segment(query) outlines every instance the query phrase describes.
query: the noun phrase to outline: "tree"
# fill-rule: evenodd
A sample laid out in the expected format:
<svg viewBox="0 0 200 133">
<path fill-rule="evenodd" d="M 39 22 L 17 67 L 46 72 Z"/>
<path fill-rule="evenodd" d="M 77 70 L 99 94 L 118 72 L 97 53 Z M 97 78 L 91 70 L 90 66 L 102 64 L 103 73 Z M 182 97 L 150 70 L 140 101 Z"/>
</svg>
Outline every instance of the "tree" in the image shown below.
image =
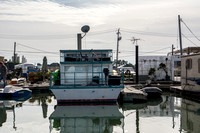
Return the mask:
<svg viewBox="0 0 200 133">
<path fill-rule="evenodd" d="M 164 71 L 166 75 L 165 78 L 167 80 L 169 80 L 168 71 L 166 65 L 164 63 L 160 63 L 159 66 L 158 70 L 160 70 L 160 69 Z"/>
<path fill-rule="evenodd" d="M 149 73 L 148 74 L 152 81 L 153 79 L 155 81 L 156 80 L 155 75 L 155 70 L 156 72 L 155 68 L 150 68 Z"/>
<path fill-rule="evenodd" d="M 128 62 L 129 61 L 122 60 L 118 60 L 117 64 L 119 65 L 117 66 L 121 66 L 124 65 L 126 67 L 133 67 L 134 69 L 134 65 Z M 113 65 L 115 68 L 116 61 L 117 60 L 114 60 Z"/>
<path fill-rule="evenodd" d="M 155 70 L 156 72 L 155 68 L 150 68 L 148 75 L 155 75 Z"/>
<path fill-rule="evenodd" d="M 43 61 L 42 68 L 42 72 L 46 72 L 44 73 L 48 72 L 48 70 L 47 66 L 48 68 L 47 64 L 47 60 L 46 56 L 44 56 Z"/>
<path fill-rule="evenodd" d="M 43 61 L 42 68 L 43 80 L 44 82 L 46 74 L 48 71 L 47 60 L 46 56 L 44 56 Z"/>
</svg>

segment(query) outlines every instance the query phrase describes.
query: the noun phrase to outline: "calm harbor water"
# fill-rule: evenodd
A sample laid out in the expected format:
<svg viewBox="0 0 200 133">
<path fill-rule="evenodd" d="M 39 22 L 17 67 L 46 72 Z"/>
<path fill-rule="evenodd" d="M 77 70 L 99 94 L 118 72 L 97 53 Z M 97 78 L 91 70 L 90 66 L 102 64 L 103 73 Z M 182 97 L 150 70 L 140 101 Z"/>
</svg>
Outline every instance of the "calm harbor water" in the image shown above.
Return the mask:
<svg viewBox="0 0 200 133">
<path fill-rule="evenodd" d="M 35 94 L 29 99 L 25 101 L 3 100 L 0 101 L 0 133 L 34 133 L 38 132 L 43 133 L 55 133 L 59 132 L 66 133 L 162 133 L 199 133 L 200 129 L 200 102 L 198 102 L 178 97 L 169 93 L 165 93 L 160 99 L 149 100 L 147 103 L 141 104 L 126 103 L 122 105 L 70 105 L 54 106 L 57 104 L 55 98 L 49 94 Z"/>
</svg>

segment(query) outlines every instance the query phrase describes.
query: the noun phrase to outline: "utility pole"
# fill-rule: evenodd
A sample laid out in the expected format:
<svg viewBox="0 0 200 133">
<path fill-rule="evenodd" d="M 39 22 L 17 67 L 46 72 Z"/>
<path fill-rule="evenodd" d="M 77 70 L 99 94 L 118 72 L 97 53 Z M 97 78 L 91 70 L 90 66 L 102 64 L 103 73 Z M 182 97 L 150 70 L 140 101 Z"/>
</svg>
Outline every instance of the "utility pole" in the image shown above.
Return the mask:
<svg viewBox="0 0 200 133">
<path fill-rule="evenodd" d="M 14 52 L 13 61 L 15 65 L 16 62 L 16 42 L 14 42 Z"/>
<path fill-rule="evenodd" d="M 139 48 L 137 44 L 137 41 L 141 39 L 137 39 L 133 37 L 134 38 L 130 41 L 133 41 L 133 44 L 136 43 L 135 49 L 136 49 L 135 57 L 136 63 L 135 62 L 136 74 L 136 84 L 140 83 L 139 82 L 139 70 L 138 67 L 139 69 L 138 65 L 139 67 L 138 60 L 138 55 L 139 51 L 138 53 L 139 49 Z"/>
<path fill-rule="evenodd" d="M 179 30 L 179 34 L 180 48 L 180 54 L 182 57 L 183 52 L 182 54 L 182 40 L 181 27 L 181 21 L 182 21 L 180 17 L 180 15 L 178 15 L 178 22 Z"/>
<path fill-rule="evenodd" d="M 119 42 L 121 39 L 120 33 L 121 35 L 120 30 L 120 28 L 119 28 L 116 34 L 117 34 L 117 45 L 116 58 L 116 70 L 118 66 L 118 60 L 119 46 Z"/>
<path fill-rule="evenodd" d="M 174 78 L 174 58 L 176 58 L 172 55 L 174 55 L 174 49 L 175 49 L 173 44 L 172 43 L 172 48 L 171 61 L 171 79 L 173 82 Z"/>
<path fill-rule="evenodd" d="M 172 45 L 172 57 L 173 55 L 173 50 L 175 49 L 173 43 Z"/>
</svg>

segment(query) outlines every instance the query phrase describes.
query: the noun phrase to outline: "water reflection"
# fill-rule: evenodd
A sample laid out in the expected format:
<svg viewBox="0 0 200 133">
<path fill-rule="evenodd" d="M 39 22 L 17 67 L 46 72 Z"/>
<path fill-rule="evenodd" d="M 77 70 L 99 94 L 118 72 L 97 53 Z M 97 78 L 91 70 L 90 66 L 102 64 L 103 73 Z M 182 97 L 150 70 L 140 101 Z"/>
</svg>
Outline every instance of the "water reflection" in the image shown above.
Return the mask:
<svg viewBox="0 0 200 133">
<path fill-rule="evenodd" d="M 50 128 L 51 132 L 54 129 L 61 131 L 59 132 L 72 133 L 77 133 L 81 132 L 86 133 L 112 133 L 113 131 L 113 127 L 118 125 L 122 125 L 121 120 L 123 117 L 122 113 L 119 110 L 117 105 L 70 105 L 64 106 L 57 106 L 56 107 L 55 111 L 51 114 L 49 118 L 50 120 Z"/>
<path fill-rule="evenodd" d="M 48 106 L 48 104 L 52 102 L 52 97 L 54 97 L 54 99 L 56 98 L 52 95 L 54 94 L 48 93 L 42 93 L 38 94 L 32 94 L 31 100 L 30 98 L 29 101 L 30 103 L 34 103 L 37 102 L 39 106 L 40 104 L 42 108 L 43 118 L 47 118 Z"/>
<path fill-rule="evenodd" d="M 56 105 L 56 101 L 55 97 L 51 94 L 47 93 L 39 94 L 33 94 L 31 98 L 25 101 L 21 100 L 0 100 L 0 132 L 8 132 L 12 130 L 17 130 L 17 132 L 30 132 L 32 133 L 41 131 L 42 132 L 49 132 L 49 128 L 51 133 L 60 132 L 66 132 L 73 133 L 84 132 L 91 133 L 89 132 L 100 133 L 129 133 L 133 132 L 140 133 L 147 133 L 158 132 L 167 133 L 171 132 L 176 133 L 185 133 L 183 132 L 198 133 L 200 130 L 200 102 L 190 100 L 175 96 L 171 94 L 164 94 L 161 98 L 148 100 L 148 102 L 140 104 L 125 103 L 121 105 L 72 105 L 64 106 Z M 41 128 L 36 131 L 36 127 Z"/>
<path fill-rule="evenodd" d="M 141 103 L 137 104 L 127 103 L 120 105 L 120 108 L 122 108 L 123 113 L 125 117 L 124 124 L 125 122 L 124 130 L 126 130 L 127 126 L 126 126 L 129 122 L 130 121 L 133 119 L 129 120 L 129 118 L 135 116 L 135 125 L 134 129 L 136 133 L 140 133 L 142 131 L 151 132 L 151 130 L 148 131 L 147 126 L 145 129 L 143 125 L 151 125 L 150 128 L 152 128 L 152 132 L 153 130 L 153 128 L 158 127 L 160 123 L 159 121 L 155 121 L 155 119 L 159 119 L 163 117 L 163 119 L 165 119 L 171 117 L 172 117 L 172 122 L 173 124 L 171 128 L 173 129 L 175 126 L 175 122 L 173 122 L 175 116 L 179 116 L 178 115 L 177 111 L 180 115 L 180 113 L 181 109 L 179 104 L 175 102 L 175 97 L 166 95 L 156 99 L 149 99 L 147 103 Z M 175 106 L 180 110 L 178 111 L 175 108 Z M 163 127 L 164 130 L 167 127 Z M 141 121 L 142 119 L 142 123 Z M 168 126 L 170 126 L 169 124 Z M 159 132 L 158 130 L 157 132 Z M 156 122 L 153 122 L 154 121 Z"/>
<path fill-rule="evenodd" d="M 16 100 L 1 100 L 0 103 L 0 127 L 4 125 L 2 124 L 5 123 L 7 119 L 7 111 L 9 111 L 13 112 L 13 129 L 15 129 L 16 131 L 17 127 L 15 125 L 15 108 L 20 107 L 22 107 L 22 103 L 28 99 L 28 97 L 23 97 L 25 98 L 21 98 Z M 30 96 L 29 97 L 30 99 Z"/>
<path fill-rule="evenodd" d="M 185 99 L 183 99 L 181 105 L 181 131 L 188 131 L 190 133 L 199 133 L 200 129 L 200 103 L 199 103 Z"/>
</svg>

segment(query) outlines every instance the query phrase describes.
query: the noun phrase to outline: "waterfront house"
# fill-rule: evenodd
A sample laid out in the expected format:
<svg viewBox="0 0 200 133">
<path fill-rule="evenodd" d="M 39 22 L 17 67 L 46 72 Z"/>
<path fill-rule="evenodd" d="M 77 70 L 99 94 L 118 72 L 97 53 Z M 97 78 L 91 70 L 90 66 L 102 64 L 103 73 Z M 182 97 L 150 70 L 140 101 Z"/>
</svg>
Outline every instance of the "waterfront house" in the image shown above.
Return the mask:
<svg viewBox="0 0 200 133">
<path fill-rule="evenodd" d="M 196 53 L 198 54 L 194 54 L 183 56 L 182 55 L 181 64 L 181 88 L 186 91 L 196 92 L 200 92 L 200 53 Z"/>
</svg>

